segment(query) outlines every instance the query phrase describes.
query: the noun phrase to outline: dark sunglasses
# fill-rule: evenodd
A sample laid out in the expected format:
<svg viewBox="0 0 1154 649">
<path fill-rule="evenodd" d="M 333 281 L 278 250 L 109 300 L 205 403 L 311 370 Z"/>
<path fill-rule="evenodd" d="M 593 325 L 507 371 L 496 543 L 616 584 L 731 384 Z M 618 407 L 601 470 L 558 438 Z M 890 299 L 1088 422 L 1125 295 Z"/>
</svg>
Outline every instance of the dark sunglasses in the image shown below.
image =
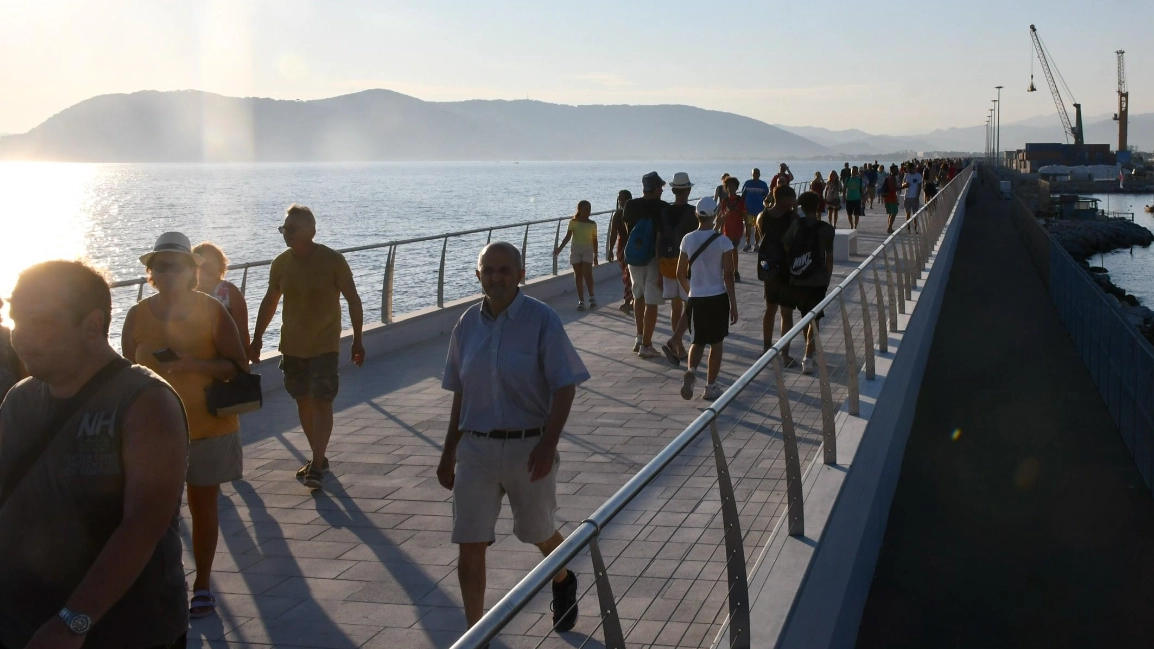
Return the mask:
<svg viewBox="0 0 1154 649">
<path fill-rule="evenodd" d="M 280 226 L 277 231 L 282 234 L 293 234 L 300 229 L 296 226 Z"/>
<path fill-rule="evenodd" d="M 189 264 L 180 262 L 155 262 L 150 268 L 153 274 L 163 274 L 172 271 L 179 271 L 186 268 L 192 268 Z"/>
</svg>

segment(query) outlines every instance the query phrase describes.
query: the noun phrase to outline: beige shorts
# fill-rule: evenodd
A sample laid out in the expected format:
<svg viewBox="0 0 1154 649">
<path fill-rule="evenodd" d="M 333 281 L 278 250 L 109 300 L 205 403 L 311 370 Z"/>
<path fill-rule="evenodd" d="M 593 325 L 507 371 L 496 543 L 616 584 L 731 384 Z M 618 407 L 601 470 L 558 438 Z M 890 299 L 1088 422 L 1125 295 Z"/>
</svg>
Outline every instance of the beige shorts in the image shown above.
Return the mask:
<svg viewBox="0 0 1154 649">
<path fill-rule="evenodd" d="M 632 283 L 634 298 L 644 303 L 658 305 L 663 302 L 663 296 L 659 281 L 660 274 L 659 267 L 659 260 L 655 257 L 650 263 L 644 266 L 629 265 L 629 272 Z"/>
<path fill-rule="evenodd" d="M 571 246 L 570 265 L 576 265 L 580 263 L 584 263 L 593 264 L 596 250 L 591 246 Z"/>
<path fill-rule="evenodd" d="M 243 475 L 243 450 L 239 432 L 224 435 L 190 441 L 188 453 L 188 466 L 186 474 L 187 484 L 194 486 L 213 486 L 241 479 Z"/>
<path fill-rule="evenodd" d="M 669 278 L 663 278 L 663 296 L 665 300 L 679 299 L 683 301 L 688 301 L 688 295 L 678 280 Z"/>
<path fill-rule="evenodd" d="M 554 515 L 556 510 L 556 479 L 560 464 L 560 454 L 556 455 L 550 474 L 535 482 L 531 482 L 528 467 L 529 454 L 542 438 L 501 440 L 484 438 L 465 432 L 456 450 L 456 473 L 453 491 L 453 527 L 451 539 L 453 543 L 490 543 L 495 541 L 495 527 L 501 510 L 503 497 L 508 494 L 514 522 L 513 533 L 521 542 L 537 544 L 548 540 L 556 530 Z"/>
</svg>

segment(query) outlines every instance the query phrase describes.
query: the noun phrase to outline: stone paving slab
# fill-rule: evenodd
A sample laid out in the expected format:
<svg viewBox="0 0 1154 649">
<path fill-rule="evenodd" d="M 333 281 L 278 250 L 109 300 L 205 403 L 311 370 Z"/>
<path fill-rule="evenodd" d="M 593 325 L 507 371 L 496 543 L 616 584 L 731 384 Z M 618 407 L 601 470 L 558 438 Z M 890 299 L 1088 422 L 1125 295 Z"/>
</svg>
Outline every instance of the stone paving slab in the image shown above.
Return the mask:
<svg viewBox="0 0 1154 649">
<path fill-rule="evenodd" d="M 309 451 L 291 400 L 283 393 L 269 395 L 262 411 L 242 417 L 246 478 L 221 488 L 221 537 L 212 578 L 220 615 L 191 623 L 190 647 L 448 647 L 465 629 L 455 568 L 457 549 L 450 541 L 452 495 L 438 485 L 435 472 L 448 420 L 451 395 L 440 388 L 446 336 L 343 372 L 324 490 L 311 495 L 293 476 Z M 725 557 L 711 443 L 700 438 L 603 531 L 601 545 L 630 647 L 700 647 L 713 641 L 726 606 Z M 596 285 L 603 306 L 591 311 L 575 312 L 572 294 L 552 301 L 593 378 L 579 388 L 560 449 L 558 520 L 564 532 L 570 531 L 700 414 L 706 402 L 679 398 L 681 372 L 662 359 L 642 360 L 631 353 L 634 321 L 619 311 L 621 284 L 615 279 Z M 751 564 L 784 510 L 784 471 L 776 392 L 770 372 L 762 377 L 718 419 L 741 514 L 747 559 Z M 548 593 L 540 594 L 492 646 L 496 647 L 561 647 L 602 646 L 588 555 L 577 559 L 583 613 L 573 633 L 552 634 Z M 754 267 L 755 254 L 741 254 L 740 321 L 731 330 L 720 382 L 726 387 L 761 354 L 761 319 L 765 307 Z M 486 606 L 492 606 L 541 559 L 537 549 L 517 542 L 506 506 L 489 556 Z M 817 377 L 786 371 L 803 466 L 812 458 L 821 441 Z M 836 400 L 845 393 L 845 348 L 839 311 L 822 327 Z M 867 254 L 884 239 L 884 213 L 875 208 L 862 219 L 858 250 Z M 655 341 L 669 337 L 668 308 L 663 308 Z M 835 284 L 865 257 L 835 265 Z M 864 353 L 859 323 L 853 332 L 859 365 Z M 860 305 L 846 303 L 856 324 Z M 193 572 L 192 554 L 185 552 L 186 570 Z M 181 521 L 187 544 L 187 508 Z"/>
</svg>

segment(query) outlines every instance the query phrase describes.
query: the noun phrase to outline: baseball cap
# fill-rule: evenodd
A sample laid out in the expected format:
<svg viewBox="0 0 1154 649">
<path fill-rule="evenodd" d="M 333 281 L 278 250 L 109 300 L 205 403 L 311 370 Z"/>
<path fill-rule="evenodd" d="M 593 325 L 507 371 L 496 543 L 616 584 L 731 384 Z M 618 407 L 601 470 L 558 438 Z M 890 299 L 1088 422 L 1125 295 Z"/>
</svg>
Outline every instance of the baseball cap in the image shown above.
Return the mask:
<svg viewBox="0 0 1154 649">
<path fill-rule="evenodd" d="M 644 191 L 653 191 L 662 188 L 666 184 L 656 171 L 651 171 L 643 176 L 642 181 Z"/>
<path fill-rule="evenodd" d="M 717 202 L 711 197 L 707 197 L 700 198 L 696 205 L 696 213 L 699 218 L 713 218 L 716 214 L 718 207 Z"/>
</svg>

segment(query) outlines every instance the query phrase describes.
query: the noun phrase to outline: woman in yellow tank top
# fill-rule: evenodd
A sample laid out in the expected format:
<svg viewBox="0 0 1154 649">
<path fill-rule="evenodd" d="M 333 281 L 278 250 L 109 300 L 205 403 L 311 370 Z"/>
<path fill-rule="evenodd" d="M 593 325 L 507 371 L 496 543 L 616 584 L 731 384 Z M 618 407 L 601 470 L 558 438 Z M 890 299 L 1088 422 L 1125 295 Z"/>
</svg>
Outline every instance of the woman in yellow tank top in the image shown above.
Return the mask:
<svg viewBox="0 0 1154 649">
<path fill-rule="evenodd" d="M 572 239 L 570 261 L 574 271 L 574 279 L 579 299 L 577 311 L 585 311 L 584 288 L 588 290 L 590 307 L 597 307 L 593 280 L 592 267 L 598 265 L 597 244 L 597 224 L 590 219 L 591 205 L 588 201 L 582 200 L 578 204 L 576 213 L 569 223 L 565 237 L 554 251 L 556 257 Z"/>
<path fill-rule="evenodd" d="M 248 364 L 243 343 L 231 316 L 215 298 L 195 290 L 199 257 L 193 253 L 187 237 L 180 233 L 170 232 L 161 235 L 152 251 L 142 256 L 141 261 L 147 268 L 149 282 L 159 292 L 132 307 L 126 316 L 122 336 L 123 355 L 127 358 L 154 371 L 170 383 L 183 402 L 187 415 L 190 437 L 187 485 L 196 571 L 190 615 L 195 618 L 210 615 L 215 611 L 215 600 L 210 590 L 210 574 L 218 536 L 217 504 L 219 484 L 242 478 L 242 448 L 239 437 L 239 420 L 237 416 L 216 417 L 208 412 L 204 390 L 214 379 L 227 380 L 236 375 L 238 366 L 247 372 Z"/>
</svg>

